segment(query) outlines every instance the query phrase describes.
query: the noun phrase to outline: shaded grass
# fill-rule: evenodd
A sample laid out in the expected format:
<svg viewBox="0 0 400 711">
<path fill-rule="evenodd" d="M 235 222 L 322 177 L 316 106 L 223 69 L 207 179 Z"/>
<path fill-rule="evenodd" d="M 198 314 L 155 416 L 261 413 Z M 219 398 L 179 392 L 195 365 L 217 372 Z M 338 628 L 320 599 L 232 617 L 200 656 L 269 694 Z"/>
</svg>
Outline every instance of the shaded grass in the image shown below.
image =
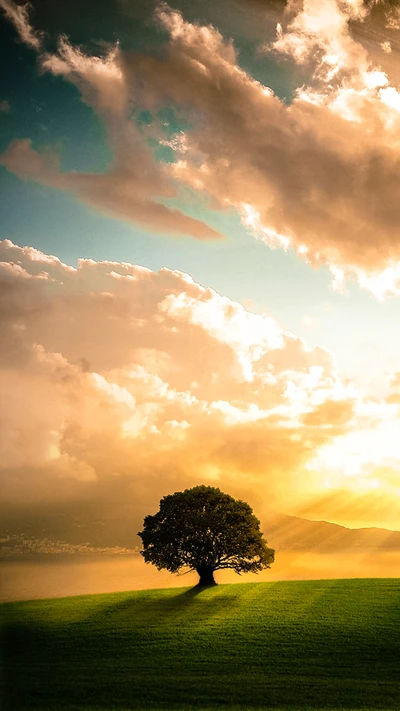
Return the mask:
<svg viewBox="0 0 400 711">
<path fill-rule="evenodd" d="M 154 590 L 5 604 L 1 606 L 3 621 L 3 679 L 2 710 L 23 711 L 30 709 L 70 711 L 108 711 L 176 709 L 212 711 L 225 708 L 231 711 L 266 709 L 300 711 L 315 709 L 371 711 L 400 709 L 400 580 L 396 579 L 301 581 L 224 585 L 200 591 L 178 589 Z"/>
</svg>

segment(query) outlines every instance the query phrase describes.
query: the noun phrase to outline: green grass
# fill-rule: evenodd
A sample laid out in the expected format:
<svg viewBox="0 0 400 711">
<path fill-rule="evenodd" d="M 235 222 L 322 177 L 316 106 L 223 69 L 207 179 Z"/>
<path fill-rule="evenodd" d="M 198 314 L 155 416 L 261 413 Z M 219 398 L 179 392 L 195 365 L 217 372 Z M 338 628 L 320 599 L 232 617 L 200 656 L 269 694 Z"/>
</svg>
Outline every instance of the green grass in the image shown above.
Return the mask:
<svg viewBox="0 0 400 711">
<path fill-rule="evenodd" d="M 0 607 L 3 620 L 3 674 L 2 711 L 50 710 L 59 711 L 111 711 L 171 709 L 213 710 L 266 709 L 300 711 L 307 709 L 400 710 L 400 579 L 355 579 L 223 585 L 200 592 L 184 589 L 155 590 L 5 604 Z"/>
</svg>

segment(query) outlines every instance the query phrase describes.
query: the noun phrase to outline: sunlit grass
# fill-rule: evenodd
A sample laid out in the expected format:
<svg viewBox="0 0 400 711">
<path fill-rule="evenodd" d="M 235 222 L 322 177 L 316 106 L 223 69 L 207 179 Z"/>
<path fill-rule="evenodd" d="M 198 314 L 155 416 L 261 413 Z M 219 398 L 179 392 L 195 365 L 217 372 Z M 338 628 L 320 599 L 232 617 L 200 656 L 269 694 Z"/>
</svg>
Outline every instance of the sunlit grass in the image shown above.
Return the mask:
<svg viewBox="0 0 400 711">
<path fill-rule="evenodd" d="M 304 581 L 224 585 L 202 591 L 182 589 L 154 590 L 7 604 L 2 606 L 4 625 L 4 688 L 2 709 L 12 711 L 32 709 L 70 711 L 106 711 L 179 709 L 212 711 L 225 708 L 234 711 L 249 709 L 299 710 L 312 709 L 392 710 L 400 708 L 400 579 L 395 579 Z"/>
</svg>

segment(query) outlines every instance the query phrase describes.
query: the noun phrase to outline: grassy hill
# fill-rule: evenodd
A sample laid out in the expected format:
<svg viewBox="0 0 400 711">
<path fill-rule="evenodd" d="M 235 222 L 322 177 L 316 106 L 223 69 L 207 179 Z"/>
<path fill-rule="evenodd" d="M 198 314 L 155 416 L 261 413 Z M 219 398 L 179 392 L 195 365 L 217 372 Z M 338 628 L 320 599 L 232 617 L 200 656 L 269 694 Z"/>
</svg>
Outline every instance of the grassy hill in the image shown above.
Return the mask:
<svg viewBox="0 0 400 711">
<path fill-rule="evenodd" d="M 129 709 L 221 709 L 352 709 L 400 709 L 400 579 L 355 579 L 224 585 L 202 591 L 179 589 L 155 590 L 6 604 L 0 607 L 3 623 L 3 675 L 2 710 L 81 711 L 125 711 Z"/>
</svg>

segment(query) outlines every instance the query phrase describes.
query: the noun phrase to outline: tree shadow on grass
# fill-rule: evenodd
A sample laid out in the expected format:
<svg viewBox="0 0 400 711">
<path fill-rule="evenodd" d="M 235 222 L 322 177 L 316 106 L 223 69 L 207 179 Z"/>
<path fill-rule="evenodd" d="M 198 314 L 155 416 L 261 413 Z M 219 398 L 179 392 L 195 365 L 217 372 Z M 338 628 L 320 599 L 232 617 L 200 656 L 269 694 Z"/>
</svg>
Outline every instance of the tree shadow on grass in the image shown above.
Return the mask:
<svg viewBox="0 0 400 711">
<path fill-rule="evenodd" d="M 204 587 L 196 586 L 174 595 L 151 597 L 144 596 L 139 598 L 135 595 L 116 602 L 103 608 L 91 617 L 91 621 L 103 619 L 102 620 L 113 624 L 131 621 L 141 626 L 151 623 L 156 624 L 162 622 L 171 621 L 175 619 L 191 621 L 199 620 L 215 616 L 228 614 L 238 603 L 238 596 L 226 594 L 214 587 Z M 206 595 L 211 589 L 219 592 L 213 595 Z"/>
</svg>

